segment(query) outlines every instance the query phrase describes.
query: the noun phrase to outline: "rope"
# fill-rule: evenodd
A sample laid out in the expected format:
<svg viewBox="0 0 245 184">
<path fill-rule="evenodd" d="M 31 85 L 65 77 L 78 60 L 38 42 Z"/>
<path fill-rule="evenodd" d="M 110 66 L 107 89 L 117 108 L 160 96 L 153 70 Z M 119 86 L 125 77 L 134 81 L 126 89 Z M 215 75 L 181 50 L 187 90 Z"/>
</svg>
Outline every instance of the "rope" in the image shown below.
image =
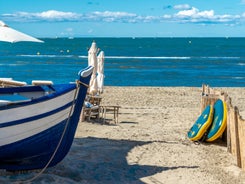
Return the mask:
<svg viewBox="0 0 245 184">
<path fill-rule="evenodd" d="M 77 80 L 76 82 L 77 84 L 81 84 L 87 88 L 89 88 L 89 85 Z"/>
<path fill-rule="evenodd" d="M 44 172 L 48 167 L 50 163 L 51 163 L 57 152 L 60 146 L 63 139 L 69 123 L 71 117 L 71 113 L 72 113 L 74 107 L 75 101 L 77 95 L 78 89 L 81 86 L 77 85 L 75 93 L 73 99 L 72 105 L 69 112 L 68 118 L 65 125 L 63 132 L 59 141 L 55 150 L 50 158 L 50 159 L 42 170 L 38 173 L 37 174 L 37 175 L 27 180 L 21 181 L 17 184 L 20 184 L 24 182 L 30 182 L 34 180 L 40 176 L 40 175 L 44 173 Z M 77 83 L 78 84 L 79 84 L 78 80 Z"/>
</svg>

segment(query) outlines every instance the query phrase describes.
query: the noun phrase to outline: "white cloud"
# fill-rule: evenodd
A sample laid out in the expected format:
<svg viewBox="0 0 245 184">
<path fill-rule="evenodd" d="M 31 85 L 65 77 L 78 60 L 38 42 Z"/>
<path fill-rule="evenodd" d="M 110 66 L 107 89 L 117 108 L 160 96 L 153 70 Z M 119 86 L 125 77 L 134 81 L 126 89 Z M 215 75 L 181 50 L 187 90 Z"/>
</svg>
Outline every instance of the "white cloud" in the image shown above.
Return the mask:
<svg viewBox="0 0 245 184">
<path fill-rule="evenodd" d="M 214 16 L 214 12 L 213 10 L 205 11 L 198 11 L 200 10 L 194 7 L 193 6 L 190 10 L 186 10 L 180 11 L 175 15 L 178 17 L 191 17 L 195 18 L 200 17 L 205 17 L 209 18 Z"/>
<path fill-rule="evenodd" d="M 176 14 L 176 16 L 181 17 L 189 17 L 193 16 L 197 14 L 199 10 L 196 8 L 191 8 L 193 9 L 180 11 Z"/>
<path fill-rule="evenodd" d="M 2 17 L 9 19 L 13 21 L 15 20 L 16 21 L 30 22 L 45 21 L 67 21 L 72 20 L 79 19 L 80 15 L 75 13 L 69 12 L 65 12 L 53 10 L 49 10 L 49 11 L 38 13 L 18 12 L 14 14 L 3 14 Z"/>
<path fill-rule="evenodd" d="M 221 15 L 216 15 L 214 11 L 215 10 L 209 10 L 201 11 L 198 9 L 194 7 L 190 8 L 192 9 L 186 10 L 182 10 L 175 14 L 174 15 L 172 19 L 172 20 L 176 22 L 189 23 L 198 23 L 203 25 L 208 24 L 215 24 L 234 25 L 244 23 L 245 20 L 243 19 L 241 15 L 231 15 L 227 14 Z"/>
<path fill-rule="evenodd" d="M 97 11 L 84 14 L 71 12 L 67 12 L 52 10 L 47 11 L 38 13 L 18 12 L 14 14 L 4 14 L 0 15 L 1 19 L 5 21 L 32 22 L 46 22 L 44 21 L 51 22 L 110 22 L 133 23 L 139 23 L 162 22 L 171 22 L 188 23 L 211 24 L 223 24 L 228 25 L 234 24 L 232 25 L 240 24 L 245 22 L 245 13 L 241 15 L 231 15 L 227 14 L 221 15 L 216 15 L 214 10 L 204 10 L 202 11 L 195 7 L 191 7 L 187 4 L 183 4 L 181 5 L 177 5 L 173 8 L 180 11 L 174 14 L 169 14 L 156 16 L 148 15 L 144 16 L 133 13 L 124 12 L 116 11 L 115 12 L 111 11 L 105 11 L 103 12 Z"/>
<path fill-rule="evenodd" d="M 113 12 L 109 11 L 101 12 L 97 11 L 92 13 L 94 14 L 101 17 L 117 17 L 119 18 L 124 17 L 134 17 L 137 15 L 135 14 L 124 12 Z"/>
<path fill-rule="evenodd" d="M 86 14 L 86 20 L 89 21 L 93 21 L 95 20 L 109 22 L 130 22 L 136 18 L 137 18 L 137 15 L 135 14 L 124 12 L 115 12 L 107 11 L 101 12 L 97 11 L 95 12 L 91 12 L 93 13 Z"/>
<path fill-rule="evenodd" d="M 76 18 L 78 15 L 75 13 L 69 12 L 65 12 L 53 10 L 50 10 L 45 12 L 33 14 L 33 16 L 39 17 L 45 19 L 69 19 Z"/>
</svg>

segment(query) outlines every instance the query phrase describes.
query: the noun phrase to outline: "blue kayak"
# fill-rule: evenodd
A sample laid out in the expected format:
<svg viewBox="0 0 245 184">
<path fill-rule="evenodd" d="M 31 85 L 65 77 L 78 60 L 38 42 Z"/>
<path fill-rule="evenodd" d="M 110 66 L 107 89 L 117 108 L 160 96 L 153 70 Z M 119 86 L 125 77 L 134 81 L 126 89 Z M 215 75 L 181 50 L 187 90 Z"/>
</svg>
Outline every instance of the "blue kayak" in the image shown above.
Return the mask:
<svg viewBox="0 0 245 184">
<path fill-rule="evenodd" d="M 213 118 L 213 107 L 212 105 L 208 105 L 203 111 L 194 124 L 190 129 L 187 134 L 189 139 L 193 141 L 197 141 L 201 139 L 207 131 L 210 126 L 211 126 Z"/>
</svg>

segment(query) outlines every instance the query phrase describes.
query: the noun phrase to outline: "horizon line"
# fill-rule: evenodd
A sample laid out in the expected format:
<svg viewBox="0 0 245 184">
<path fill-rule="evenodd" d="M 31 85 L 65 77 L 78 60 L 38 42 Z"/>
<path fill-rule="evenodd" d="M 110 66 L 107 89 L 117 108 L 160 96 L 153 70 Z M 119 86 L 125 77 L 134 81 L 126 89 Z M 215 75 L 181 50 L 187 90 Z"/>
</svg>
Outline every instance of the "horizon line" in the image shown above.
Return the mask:
<svg viewBox="0 0 245 184">
<path fill-rule="evenodd" d="M 227 38 L 225 39 L 234 38 L 245 38 L 245 36 L 158 36 L 160 37 L 156 36 L 73 36 L 46 36 L 42 37 L 38 37 L 38 38 L 47 39 L 53 39 L 64 38 L 68 39 L 85 38 L 129 38 L 133 39 L 142 38 Z"/>
</svg>

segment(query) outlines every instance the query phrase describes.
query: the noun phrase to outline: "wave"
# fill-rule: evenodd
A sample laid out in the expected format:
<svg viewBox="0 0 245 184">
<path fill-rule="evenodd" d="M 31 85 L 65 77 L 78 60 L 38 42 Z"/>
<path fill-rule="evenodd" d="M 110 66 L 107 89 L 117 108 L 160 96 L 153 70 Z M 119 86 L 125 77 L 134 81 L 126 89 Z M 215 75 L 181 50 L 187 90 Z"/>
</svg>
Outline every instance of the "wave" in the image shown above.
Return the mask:
<svg viewBox="0 0 245 184">
<path fill-rule="evenodd" d="M 72 55 L 43 55 L 37 54 L 35 55 L 18 55 L 16 56 L 27 57 L 47 57 L 51 58 L 62 57 L 67 57 L 65 58 L 70 57 L 75 57 Z"/>
<path fill-rule="evenodd" d="M 201 57 L 199 58 L 208 59 L 239 59 L 242 57 L 237 57 L 233 56 L 235 57 L 231 56 L 232 57 L 228 56 L 210 56 L 212 57 L 208 56 L 206 57 Z"/>
<path fill-rule="evenodd" d="M 239 63 L 236 65 L 245 66 L 245 63 Z"/>
<path fill-rule="evenodd" d="M 0 66 L 22 66 L 26 64 L 22 64 L 12 63 L 1 63 Z"/>
<path fill-rule="evenodd" d="M 105 58 L 110 59 L 161 59 L 166 60 L 164 59 L 169 60 L 179 60 L 196 59 L 223 59 L 221 60 L 228 59 L 226 60 L 234 59 L 238 60 L 242 58 L 241 57 L 237 57 L 221 56 L 202 56 L 198 57 L 192 56 L 105 56 Z M 87 58 L 87 56 L 78 56 L 81 58 Z"/>
<path fill-rule="evenodd" d="M 150 59 L 154 59 L 171 60 L 180 60 L 197 59 L 213 59 L 230 60 L 237 60 L 241 59 L 241 57 L 231 56 L 232 57 L 228 56 L 191 56 L 105 56 L 106 59 L 143 59 L 141 60 Z M 65 58 L 78 57 L 83 59 L 87 59 L 89 57 L 86 55 L 82 55 L 78 56 L 74 55 L 47 55 L 49 54 L 43 55 L 38 54 L 34 55 L 18 55 L 16 56 L 27 57 L 41 57 L 46 58 L 44 57 L 51 58 Z M 243 65 L 243 63 L 240 64 Z"/>
<path fill-rule="evenodd" d="M 151 57 L 145 56 L 108 56 L 105 58 L 116 59 L 191 59 L 191 57 L 187 57 L 183 56 L 185 57 L 172 56 L 168 57 L 164 56 L 157 56 L 153 57 L 149 56 Z"/>
<path fill-rule="evenodd" d="M 180 57 L 178 56 L 169 56 L 171 57 L 165 56 L 152 56 L 154 57 L 150 56 L 105 56 L 105 58 L 110 59 L 191 59 L 191 57 L 187 56 Z M 89 56 L 78 56 L 81 58 L 86 58 Z"/>
<path fill-rule="evenodd" d="M 233 79 L 240 80 L 244 80 L 245 78 L 245 77 L 239 77 L 241 76 L 237 77 L 230 77 Z"/>
</svg>

